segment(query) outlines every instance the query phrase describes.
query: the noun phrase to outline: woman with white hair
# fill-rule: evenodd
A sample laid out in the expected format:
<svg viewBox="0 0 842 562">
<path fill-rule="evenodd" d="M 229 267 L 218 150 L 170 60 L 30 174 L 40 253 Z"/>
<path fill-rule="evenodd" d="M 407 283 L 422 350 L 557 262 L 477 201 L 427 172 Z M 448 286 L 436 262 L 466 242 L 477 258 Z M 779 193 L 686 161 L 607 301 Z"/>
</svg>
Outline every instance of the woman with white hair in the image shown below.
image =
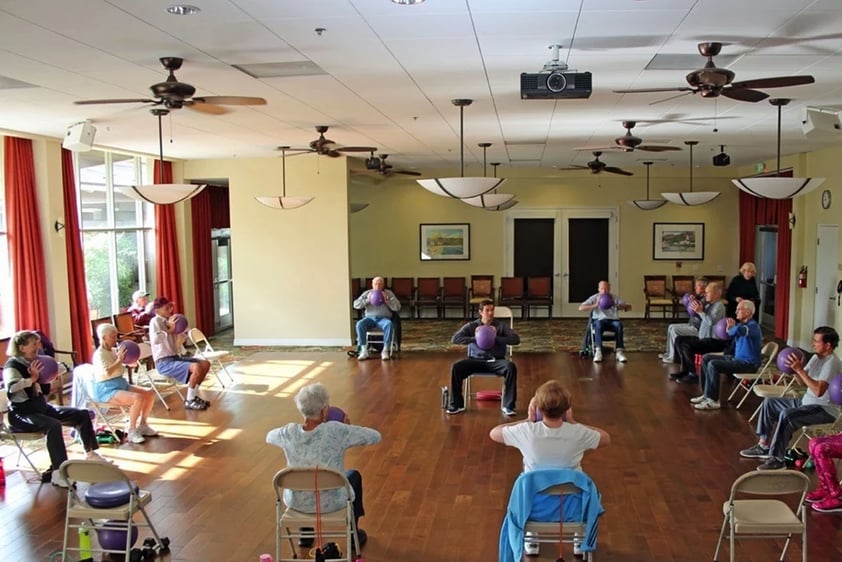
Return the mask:
<svg viewBox="0 0 842 562">
<path fill-rule="evenodd" d="M 736 318 L 737 305 L 743 300 L 751 300 L 755 307 L 755 312 L 754 319 L 757 320 L 760 307 L 760 296 L 758 287 L 755 278 L 757 272 L 755 264 L 751 262 L 744 262 L 739 271 L 739 275 L 735 276 L 730 282 L 725 293 L 728 304 L 726 314 L 730 318 Z"/>
<path fill-rule="evenodd" d="M 296 406 L 304 418 L 303 424 L 291 423 L 268 431 L 266 442 L 283 449 L 289 467 L 324 467 L 344 472 L 350 483 L 354 497 L 352 497 L 355 523 L 364 515 L 362 477 L 358 470 L 344 470 L 344 452 L 351 447 L 375 444 L 381 442 L 381 434 L 373 429 L 352 425 L 346 415 L 344 422 L 328 421 L 329 396 L 326 388 L 320 382 L 301 387 L 295 398 Z M 305 513 L 317 513 L 314 493 L 284 490 L 284 503 L 289 507 Z M 345 490 L 332 490 L 320 494 L 321 510 L 327 512 L 342 509 L 348 499 Z M 364 544 L 367 537 L 366 533 L 357 526 L 360 545 Z M 301 540 L 299 546 L 309 547 L 313 542 Z"/>
<path fill-rule="evenodd" d="M 146 437 L 157 435 L 157 431 L 147 423 L 148 417 L 154 405 L 154 390 L 130 384 L 123 376 L 126 350 L 123 346 L 114 351 L 117 344 L 118 332 L 113 324 L 100 324 L 97 328 L 97 335 L 101 345 L 95 350 L 92 361 L 95 380 L 93 398 L 98 402 L 107 402 L 117 405 L 129 407 L 129 417 L 127 427 L 128 440 L 136 444 L 143 443 Z"/>
</svg>

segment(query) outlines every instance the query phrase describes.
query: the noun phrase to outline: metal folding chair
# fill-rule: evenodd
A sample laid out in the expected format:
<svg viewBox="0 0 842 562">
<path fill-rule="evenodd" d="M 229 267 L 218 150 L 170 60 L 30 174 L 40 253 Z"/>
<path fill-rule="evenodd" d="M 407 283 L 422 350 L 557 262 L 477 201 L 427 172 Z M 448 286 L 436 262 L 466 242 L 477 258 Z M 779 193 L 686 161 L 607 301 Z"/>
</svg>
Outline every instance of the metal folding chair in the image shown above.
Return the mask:
<svg viewBox="0 0 842 562">
<path fill-rule="evenodd" d="M 189 340 L 196 349 L 195 357 L 207 360 L 211 365 L 211 369 L 214 375 L 223 387 L 227 387 L 225 381 L 220 377 L 220 373 L 224 373 L 229 384 L 234 384 L 234 379 L 221 360 L 230 356 L 229 350 L 218 350 L 214 349 L 209 341 L 202 331 L 198 328 L 191 328 L 188 333 Z"/>
</svg>

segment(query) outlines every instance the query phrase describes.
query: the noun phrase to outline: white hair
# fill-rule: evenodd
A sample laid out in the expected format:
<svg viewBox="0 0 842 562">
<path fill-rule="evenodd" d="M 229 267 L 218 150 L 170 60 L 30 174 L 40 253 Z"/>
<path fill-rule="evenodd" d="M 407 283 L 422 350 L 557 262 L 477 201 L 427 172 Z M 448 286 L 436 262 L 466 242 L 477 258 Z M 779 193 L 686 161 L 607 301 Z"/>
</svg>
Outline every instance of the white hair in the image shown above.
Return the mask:
<svg viewBox="0 0 842 562">
<path fill-rule="evenodd" d="M 307 419 L 319 419 L 322 410 L 329 406 L 329 397 L 327 389 L 320 383 L 314 383 L 302 387 L 295 397 L 295 402 L 298 409 L 303 416 Z"/>
<path fill-rule="evenodd" d="M 117 328 L 113 324 L 105 323 L 97 326 L 96 331 L 99 340 L 101 340 L 107 335 L 113 332 L 115 333 L 118 332 Z"/>
</svg>

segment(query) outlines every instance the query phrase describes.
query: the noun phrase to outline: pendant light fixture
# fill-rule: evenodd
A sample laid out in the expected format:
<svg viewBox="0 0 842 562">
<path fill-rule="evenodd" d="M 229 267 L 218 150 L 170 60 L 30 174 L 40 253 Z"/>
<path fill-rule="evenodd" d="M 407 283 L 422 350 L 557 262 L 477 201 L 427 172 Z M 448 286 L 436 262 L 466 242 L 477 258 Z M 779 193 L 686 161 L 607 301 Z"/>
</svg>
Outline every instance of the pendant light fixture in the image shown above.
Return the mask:
<svg viewBox="0 0 842 562">
<path fill-rule="evenodd" d="M 254 197 L 258 202 L 268 207 L 287 210 L 301 207 L 312 201 L 315 197 L 297 196 L 286 196 L 285 152 L 291 147 L 287 146 L 279 147 L 282 152 L 282 196 L 260 196 Z"/>
<path fill-rule="evenodd" d="M 650 199 L 650 168 L 653 163 L 652 161 L 647 161 L 642 163 L 646 166 L 646 199 L 642 200 L 631 200 L 627 202 L 639 209 L 648 211 L 658 209 L 667 203 L 667 201 L 663 199 Z"/>
<path fill-rule="evenodd" d="M 489 192 L 501 185 L 506 180 L 486 177 L 464 177 L 464 107 L 469 105 L 474 101 L 470 99 L 452 99 L 452 104 L 460 108 L 460 158 L 461 170 L 460 177 L 436 178 L 415 180 L 424 188 L 437 195 L 461 199 L 465 199 L 479 196 Z"/>
<path fill-rule="evenodd" d="M 790 103 L 790 98 L 774 98 L 769 100 L 770 104 L 778 108 L 777 125 L 777 168 L 774 176 L 753 177 L 731 180 L 740 189 L 757 197 L 775 199 L 789 199 L 808 193 L 823 183 L 826 178 L 808 178 L 780 177 L 781 165 L 781 119 L 782 107 Z"/>
<path fill-rule="evenodd" d="M 721 194 L 718 192 L 693 192 L 693 147 L 698 144 L 698 141 L 685 141 L 684 144 L 690 147 L 690 190 L 687 192 L 673 192 L 661 193 L 662 197 L 671 203 L 684 206 L 696 206 L 705 204 L 717 198 Z"/>
<path fill-rule="evenodd" d="M 151 184 L 153 185 L 133 186 L 118 189 L 124 194 L 134 199 L 158 205 L 174 204 L 188 199 L 198 194 L 205 188 L 207 184 Z M 169 114 L 169 110 L 162 108 L 154 108 L 150 110 L 153 115 L 157 116 L 158 122 L 159 150 L 159 172 L 162 178 L 164 166 L 162 131 L 162 117 Z"/>
<path fill-rule="evenodd" d="M 369 203 L 361 202 L 349 202 L 349 210 L 351 214 L 359 212 L 363 210 L 369 206 Z"/>
<path fill-rule="evenodd" d="M 487 208 L 487 210 L 496 211 L 501 211 L 509 209 L 513 207 L 520 202 L 515 197 L 507 202 L 497 206 L 496 208 Z M 494 177 L 497 178 L 497 168 L 500 164 L 500 162 L 492 162 L 489 164 L 493 167 L 494 173 Z"/>
<path fill-rule="evenodd" d="M 475 207 L 479 207 L 484 209 L 496 211 L 503 210 L 500 208 L 516 198 L 514 194 L 498 194 L 496 190 L 476 197 L 462 199 L 463 202 Z M 483 150 L 483 177 L 486 177 L 486 155 L 487 149 L 493 143 L 484 142 L 477 145 Z M 496 165 L 494 168 L 496 179 Z M 510 208 L 511 206 L 505 208 Z"/>
</svg>

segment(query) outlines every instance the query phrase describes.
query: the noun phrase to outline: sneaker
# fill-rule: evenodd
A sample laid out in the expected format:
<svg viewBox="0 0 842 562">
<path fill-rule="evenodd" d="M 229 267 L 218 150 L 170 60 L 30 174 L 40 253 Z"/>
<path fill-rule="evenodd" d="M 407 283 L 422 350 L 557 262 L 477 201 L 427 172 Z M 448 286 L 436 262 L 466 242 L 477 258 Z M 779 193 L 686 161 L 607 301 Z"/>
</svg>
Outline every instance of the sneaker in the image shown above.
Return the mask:
<svg viewBox="0 0 842 562">
<path fill-rule="evenodd" d="M 661 358 L 663 363 L 668 364 L 673 364 L 674 362 L 671 356 L 664 356 L 662 357 Z"/>
<path fill-rule="evenodd" d="M 516 411 L 513 409 L 505 407 L 502 407 L 501 410 L 504 416 L 511 417 L 516 415 Z"/>
<path fill-rule="evenodd" d="M 186 409 L 191 410 L 207 410 L 207 405 L 199 399 L 195 398 L 194 399 L 185 401 L 184 404 Z"/>
<path fill-rule="evenodd" d="M 786 463 L 782 460 L 770 456 L 766 461 L 757 467 L 757 470 L 779 470 L 786 469 Z"/>
<path fill-rule="evenodd" d="M 391 357 L 389 349 L 385 347 L 381 353 L 381 360 L 386 361 L 390 360 Z"/>
<path fill-rule="evenodd" d="M 593 362 L 597 363 L 602 362 L 603 358 L 602 352 L 601 349 L 597 349 L 594 354 L 593 361 Z"/>
<path fill-rule="evenodd" d="M 842 500 L 838 497 L 828 497 L 823 500 L 812 504 L 812 508 L 816 511 L 824 513 L 842 513 Z"/>
<path fill-rule="evenodd" d="M 704 394 L 697 396 L 690 399 L 691 404 L 698 404 L 703 402 L 706 398 Z"/>
<path fill-rule="evenodd" d="M 747 449 L 740 451 L 740 456 L 744 458 L 748 458 L 769 459 L 769 449 L 758 443 L 753 446 Z"/>
<path fill-rule="evenodd" d="M 720 402 L 706 399 L 699 403 L 694 405 L 694 408 L 698 410 L 717 410 L 721 408 Z"/>
<path fill-rule="evenodd" d="M 446 409 L 446 413 L 449 415 L 454 415 L 463 413 L 467 409 L 463 406 L 455 406 L 451 405 Z"/>
<path fill-rule="evenodd" d="M 531 542 L 530 539 L 536 535 L 530 531 L 525 534 L 524 553 L 527 556 L 535 556 L 539 555 L 540 551 L 540 544 L 536 542 Z"/>
<path fill-rule="evenodd" d="M 53 470 L 51 477 L 51 484 L 58 487 L 63 488 L 69 488 L 69 482 L 64 478 L 63 478 L 58 470 Z"/>
<path fill-rule="evenodd" d="M 624 353 L 624 349 L 617 349 L 616 352 L 616 361 L 622 363 L 623 363 L 627 362 L 627 358 Z"/>
<path fill-rule="evenodd" d="M 131 443 L 138 444 L 145 442 L 145 438 L 139 430 L 135 429 L 128 432 L 128 439 Z"/>
<path fill-rule="evenodd" d="M 205 405 L 205 407 L 208 407 L 212 404 L 208 401 L 203 399 L 198 396 L 197 396 L 193 399 L 196 401 L 200 403 Z"/>
<path fill-rule="evenodd" d="M 360 361 L 366 360 L 370 358 L 369 350 L 365 347 L 363 347 L 360 352 L 357 358 Z"/>
<path fill-rule="evenodd" d="M 809 503 L 814 503 L 821 502 L 827 498 L 827 491 L 820 487 L 815 490 L 806 494 L 805 501 Z"/>
<path fill-rule="evenodd" d="M 138 426 L 137 430 L 144 436 L 149 437 L 153 437 L 158 435 L 157 430 L 145 423 L 143 423 Z"/>
<path fill-rule="evenodd" d="M 585 556 L 585 554 L 581 548 L 581 543 L 574 542 L 573 551 L 574 556 L 580 558 Z"/>
<path fill-rule="evenodd" d="M 362 549 L 362 548 L 367 542 L 367 533 L 365 530 L 358 528 L 357 531 L 357 537 L 359 541 L 359 548 Z M 355 550 L 357 545 L 353 545 Z"/>
</svg>

